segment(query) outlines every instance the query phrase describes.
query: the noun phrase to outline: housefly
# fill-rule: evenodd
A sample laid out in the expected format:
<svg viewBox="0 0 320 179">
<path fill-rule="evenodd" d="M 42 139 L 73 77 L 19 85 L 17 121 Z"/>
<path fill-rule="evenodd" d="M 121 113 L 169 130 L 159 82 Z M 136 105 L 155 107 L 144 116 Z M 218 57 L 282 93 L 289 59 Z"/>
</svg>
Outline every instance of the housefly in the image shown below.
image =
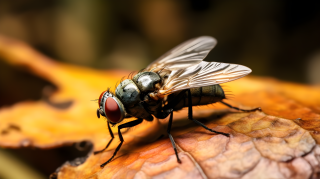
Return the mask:
<svg viewBox="0 0 320 179">
<path fill-rule="evenodd" d="M 144 120 L 151 121 L 156 117 L 158 119 L 163 119 L 170 115 L 167 130 L 168 135 L 171 141 L 178 162 L 181 163 L 178 154 L 174 140 L 170 132 L 172 124 L 173 112 L 188 106 L 188 118 L 195 123 L 212 132 L 226 136 L 229 136 L 229 134 L 212 130 L 197 120 L 193 119 L 192 108 L 194 106 L 210 104 L 217 102 L 223 103 L 229 107 L 246 112 L 260 110 L 260 108 L 249 110 L 245 110 L 234 107 L 222 101 L 226 98 L 223 90 L 219 84 L 238 79 L 250 73 L 251 69 L 242 65 L 216 62 L 210 62 L 202 61 L 218 42 L 213 38 L 206 35 L 186 41 L 165 54 L 152 63 L 146 68 L 137 74 L 131 79 L 127 79 L 121 82 L 116 88 L 115 93 L 113 93 L 108 90 L 101 93 L 98 101 L 99 107 L 97 110 L 97 115 L 100 119 L 100 115 L 106 117 L 108 122 L 108 127 L 111 139 L 103 150 L 96 151 L 95 154 L 103 152 L 110 144 L 114 138 L 114 136 L 110 126 L 121 122 L 124 118 L 133 117 L 138 119 L 118 125 L 118 132 L 120 143 L 115 150 L 111 158 L 100 166 L 103 167 L 113 159 L 123 144 L 124 140 L 120 130 L 138 125 Z"/>
</svg>

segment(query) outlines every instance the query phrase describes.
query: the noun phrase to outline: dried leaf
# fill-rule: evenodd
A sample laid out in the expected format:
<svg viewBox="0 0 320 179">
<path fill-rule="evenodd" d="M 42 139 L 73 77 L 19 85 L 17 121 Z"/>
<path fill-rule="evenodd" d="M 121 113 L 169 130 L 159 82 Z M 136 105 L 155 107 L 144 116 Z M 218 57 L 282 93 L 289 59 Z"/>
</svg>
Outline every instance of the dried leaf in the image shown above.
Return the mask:
<svg viewBox="0 0 320 179">
<path fill-rule="evenodd" d="M 221 85 L 226 89 L 230 90 L 234 96 L 227 101 L 237 107 L 248 109 L 261 106 L 263 112 L 244 113 L 229 109 L 221 104 L 216 104 L 194 108 L 194 117 L 202 121 L 209 127 L 215 130 L 230 133 L 230 137 L 214 134 L 190 122 L 187 118 L 187 113 L 185 109 L 174 113 L 174 126 L 172 133 L 178 147 L 182 164 L 177 163 L 170 140 L 166 137 L 158 139 L 162 135 L 166 135 L 167 119 L 147 122 L 128 130 L 123 130 L 125 143 L 115 159 L 102 169 L 98 166 L 110 158 L 119 142 L 117 136 L 107 151 L 97 155 L 89 154 L 88 158 L 64 164 L 55 175 L 59 178 L 149 178 L 153 177 L 164 178 L 320 178 L 320 87 L 283 82 L 271 78 L 253 77 L 248 77 Z M 59 90 L 48 96 L 47 100 L 21 102 L 12 106 L 0 109 L 0 146 L 15 148 L 29 146 L 41 148 L 50 148 L 86 140 L 91 141 L 94 145 L 94 150 L 102 149 L 110 139 L 105 121 L 98 119 L 95 114 L 97 103 L 90 100 L 96 99 L 103 90 L 116 84 L 122 76 L 129 73 L 117 71 L 101 71 L 55 62 L 33 50 L 25 44 L 0 36 L 0 56 L 12 65 L 27 67 L 32 72 L 56 85 Z M 116 126 L 112 129 L 116 134 Z"/>
</svg>

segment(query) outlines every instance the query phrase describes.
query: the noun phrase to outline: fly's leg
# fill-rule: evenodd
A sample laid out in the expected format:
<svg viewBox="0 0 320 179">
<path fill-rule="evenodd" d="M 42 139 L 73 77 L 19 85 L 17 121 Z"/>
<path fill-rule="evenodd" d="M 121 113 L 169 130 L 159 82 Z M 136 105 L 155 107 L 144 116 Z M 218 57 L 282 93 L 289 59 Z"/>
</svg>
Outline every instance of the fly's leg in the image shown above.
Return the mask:
<svg viewBox="0 0 320 179">
<path fill-rule="evenodd" d="M 181 163 L 181 159 L 180 161 L 177 150 L 174 139 L 173 138 L 170 132 L 171 130 L 172 123 L 173 117 L 173 112 L 171 112 L 169 121 L 167 131 L 169 137 L 171 142 L 174 149 L 178 164 L 179 163 Z"/>
<path fill-rule="evenodd" d="M 110 159 L 106 162 L 100 165 L 101 169 L 102 168 L 107 164 L 114 158 L 121 147 L 124 141 L 124 139 L 123 138 L 120 130 L 124 128 L 132 127 L 137 125 L 141 123 L 142 123 L 143 119 L 138 118 L 137 120 L 131 121 L 127 123 L 119 125 L 118 128 L 118 133 L 120 141 L 120 143 L 115 150 L 115 151 Z"/>
<path fill-rule="evenodd" d="M 241 109 L 233 106 L 229 104 L 222 101 L 220 101 L 221 103 L 229 107 L 230 108 L 245 112 L 249 112 L 258 111 L 256 110 L 261 111 L 262 111 L 260 107 L 248 110 Z"/>
<path fill-rule="evenodd" d="M 216 131 L 209 128 L 202 123 L 197 120 L 193 119 L 192 101 L 192 99 L 190 89 L 188 91 L 188 118 L 194 122 L 201 126 L 207 130 L 208 130 L 215 133 L 224 135 L 228 137 L 229 137 L 229 134 L 221 132 Z"/>
<path fill-rule="evenodd" d="M 114 137 L 113 133 L 110 127 L 110 123 L 108 121 L 108 127 L 111 138 L 111 139 L 108 143 L 104 149 L 97 151 L 94 152 L 95 155 L 102 152 L 108 148 L 112 141 L 113 141 Z"/>
</svg>

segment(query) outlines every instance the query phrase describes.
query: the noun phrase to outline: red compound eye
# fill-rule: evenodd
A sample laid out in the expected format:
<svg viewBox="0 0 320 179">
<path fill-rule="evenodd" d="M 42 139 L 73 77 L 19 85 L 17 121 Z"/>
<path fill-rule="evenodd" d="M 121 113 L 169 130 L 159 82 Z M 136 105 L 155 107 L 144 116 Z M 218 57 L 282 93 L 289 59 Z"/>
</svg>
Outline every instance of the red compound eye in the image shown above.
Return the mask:
<svg viewBox="0 0 320 179">
<path fill-rule="evenodd" d="M 104 91 L 100 94 L 98 102 L 98 105 L 100 108 L 101 100 L 103 96 L 106 91 Z"/>
<path fill-rule="evenodd" d="M 109 120 L 114 123 L 118 123 L 121 119 L 121 112 L 119 107 L 117 103 L 113 98 L 109 97 L 106 101 L 105 106 L 105 110 L 106 116 L 108 119 Z"/>
</svg>

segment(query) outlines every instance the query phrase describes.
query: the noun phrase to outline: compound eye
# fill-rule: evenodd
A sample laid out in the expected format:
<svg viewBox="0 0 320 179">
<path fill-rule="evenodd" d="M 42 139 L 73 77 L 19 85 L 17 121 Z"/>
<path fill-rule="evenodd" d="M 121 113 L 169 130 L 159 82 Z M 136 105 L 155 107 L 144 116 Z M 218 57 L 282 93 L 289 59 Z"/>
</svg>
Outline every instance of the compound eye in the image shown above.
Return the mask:
<svg viewBox="0 0 320 179">
<path fill-rule="evenodd" d="M 99 107 L 100 107 L 101 101 L 103 96 L 106 91 L 104 91 L 100 94 L 98 102 Z"/>
<path fill-rule="evenodd" d="M 105 112 L 106 116 L 110 122 L 115 123 L 116 123 L 120 122 L 121 118 L 121 112 L 119 107 L 116 101 L 111 97 L 107 98 L 107 99 L 105 103 Z"/>
</svg>

